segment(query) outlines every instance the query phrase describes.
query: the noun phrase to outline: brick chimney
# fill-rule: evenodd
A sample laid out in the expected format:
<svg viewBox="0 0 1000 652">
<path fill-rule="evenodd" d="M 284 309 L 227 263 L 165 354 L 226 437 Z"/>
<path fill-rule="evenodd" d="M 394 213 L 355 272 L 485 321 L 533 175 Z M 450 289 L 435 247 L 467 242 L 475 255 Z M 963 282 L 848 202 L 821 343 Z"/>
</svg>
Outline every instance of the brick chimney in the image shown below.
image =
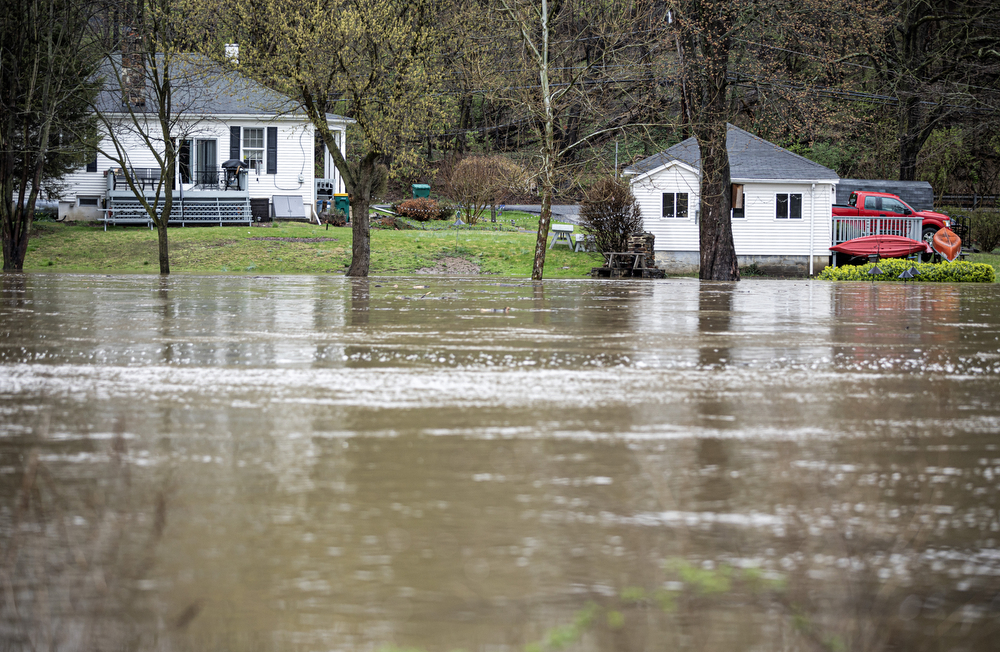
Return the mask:
<svg viewBox="0 0 1000 652">
<path fill-rule="evenodd" d="M 121 45 L 122 101 L 123 106 L 145 107 L 146 91 L 145 69 L 142 51 L 142 43 L 141 38 L 133 28 L 126 31 Z"/>
</svg>

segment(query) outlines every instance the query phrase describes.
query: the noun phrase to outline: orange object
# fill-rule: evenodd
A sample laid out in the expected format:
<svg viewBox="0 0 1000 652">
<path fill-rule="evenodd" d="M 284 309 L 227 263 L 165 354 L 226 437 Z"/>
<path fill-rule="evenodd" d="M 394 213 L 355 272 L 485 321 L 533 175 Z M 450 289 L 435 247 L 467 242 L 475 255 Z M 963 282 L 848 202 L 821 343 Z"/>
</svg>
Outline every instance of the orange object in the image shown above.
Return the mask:
<svg viewBox="0 0 1000 652">
<path fill-rule="evenodd" d="M 961 239 L 952 231 L 949 228 L 945 227 L 938 230 L 933 237 L 933 245 L 934 249 L 949 261 L 954 261 L 957 257 L 961 250 Z"/>
</svg>

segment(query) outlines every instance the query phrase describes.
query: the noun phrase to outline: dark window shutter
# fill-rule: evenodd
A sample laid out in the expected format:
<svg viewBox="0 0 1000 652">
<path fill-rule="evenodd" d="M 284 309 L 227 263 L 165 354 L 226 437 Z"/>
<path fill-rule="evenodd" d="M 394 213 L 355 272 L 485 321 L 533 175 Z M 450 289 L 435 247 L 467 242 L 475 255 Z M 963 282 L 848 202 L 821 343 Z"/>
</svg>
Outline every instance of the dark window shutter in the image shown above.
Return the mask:
<svg viewBox="0 0 1000 652">
<path fill-rule="evenodd" d="M 277 127 L 267 127 L 266 132 L 266 174 L 277 174 Z"/>
<path fill-rule="evenodd" d="M 240 159 L 240 133 L 241 128 L 238 126 L 230 126 L 230 152 L 229 159 Z"/>
<path fill-rule="evenodd" d="M 86 164 L 86 172 L 97 172 L 97 155 L 95 152 L 93 159 Z"/>
</svg>

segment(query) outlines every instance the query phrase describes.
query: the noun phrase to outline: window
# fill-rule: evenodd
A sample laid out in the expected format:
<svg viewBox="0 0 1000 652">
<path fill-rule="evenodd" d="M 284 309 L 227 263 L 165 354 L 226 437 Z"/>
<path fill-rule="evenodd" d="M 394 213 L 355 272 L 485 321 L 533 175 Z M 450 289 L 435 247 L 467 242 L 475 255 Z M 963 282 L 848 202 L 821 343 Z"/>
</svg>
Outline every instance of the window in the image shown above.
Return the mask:
<svg viewBox="0 0 1000 652">
<path fill-rule="evenodd" d="M 802 194 L 778 193 L 776 196 L 776 218 L 781 219 L 802 219 Z"/>
<path fill-rule="evenodd" d="M 99 197 L 93 196 L 78 196 L 78 202 L 79 206 L 84 207 L 82 206 L 97 207 L 99 204 Z"/>
<path fill-rule="evenodd" d="M 259 174 L 264 160 L 264 128 L 243 128 L 243 160 L 248 161 L 250 166 L 255 172 Z"/>
<path fill-rule="evenodd" d="M 902 215 L 904 212 L 904 205 L 899 201 L 893 198 L 882 198 L 882 210 Z"/>
<path fill-rule="evenodd" d="M 731 217 L 736 219 L 745 217 L 744 204 L 744 188 L 743 184 L 732 184 L 732 208 Z"/>
<path fill-rule="evenodd" d="M 688 193 L 663 193 L 662 218 L 688 218 Z"/>
<path fill-rule="evenodd" d="M 866 196 L 865 201 L 865 210 L 881 210 L 882 206 L 882 198 L 878 197 Z"/>
</svg>

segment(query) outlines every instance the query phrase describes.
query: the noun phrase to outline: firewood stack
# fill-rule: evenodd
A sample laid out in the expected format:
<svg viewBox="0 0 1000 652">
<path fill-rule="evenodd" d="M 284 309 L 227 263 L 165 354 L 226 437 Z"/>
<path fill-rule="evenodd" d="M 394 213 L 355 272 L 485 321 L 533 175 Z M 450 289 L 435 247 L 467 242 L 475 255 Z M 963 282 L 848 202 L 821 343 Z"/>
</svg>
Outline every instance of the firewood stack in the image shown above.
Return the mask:
<svg viewBox="0 0 1000 652">
<path fill-rule="evenodd" d="M 641 252 L 645 254 L 643 267 L 648 268 L 656 268 L 655 262 L 654 245 L 655 236 L 649 232 L 643 232 L 643 233 L 630 236 L 628 242 L 628 251 L 639 253 Z"/>
<path fill-rule="evenodd" d="M 628 249 L 624 252 L 605 252 L 605 257 L 608 262 L 606 267 L 592 268 L 591 273 L 592 278 L 664 278 L 664 272 L 655 266 L 654 239 L 653 233 L 644 233 L 630 236 L 628 240 Z"/>
</svg>

